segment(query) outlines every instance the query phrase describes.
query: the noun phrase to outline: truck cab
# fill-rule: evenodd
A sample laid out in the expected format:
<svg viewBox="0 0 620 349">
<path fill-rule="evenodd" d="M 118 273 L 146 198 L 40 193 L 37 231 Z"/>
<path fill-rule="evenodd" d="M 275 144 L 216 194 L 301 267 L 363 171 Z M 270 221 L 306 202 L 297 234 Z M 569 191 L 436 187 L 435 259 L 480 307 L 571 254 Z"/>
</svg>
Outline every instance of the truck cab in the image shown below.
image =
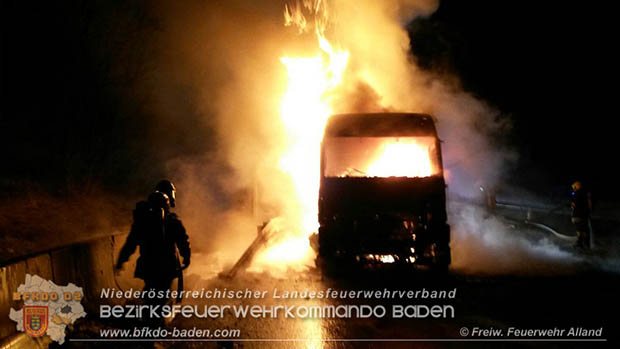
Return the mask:
<svg viewBox="0 0 620 349">
<path fill-rule="evenodd" d="M 329 263 L 344 262 L 371 264 L 403 264 L 447 269 L 450 263 L 450 228 L 447 224 L 445 186 L 441 154 L 441 146 L 432 116 L 424 114 L 400 113 L 375 113 L 371 114 L 344 114 L 334 115 L 329 118 L 321 145 L 321 170 L 319 196 L 319 257 Z"/>
</svg>

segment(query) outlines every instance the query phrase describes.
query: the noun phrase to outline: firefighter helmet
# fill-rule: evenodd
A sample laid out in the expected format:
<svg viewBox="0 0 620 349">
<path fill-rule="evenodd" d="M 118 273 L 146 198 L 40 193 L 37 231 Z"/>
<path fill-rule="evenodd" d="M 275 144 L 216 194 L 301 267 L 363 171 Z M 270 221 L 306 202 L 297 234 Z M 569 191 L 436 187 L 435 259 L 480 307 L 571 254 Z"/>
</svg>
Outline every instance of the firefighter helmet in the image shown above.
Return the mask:
<svg viewBox="0 0 620 349">
<path fill-rule="evenodd" d="M 159 192 L 161 192 L 167 195 L 169 200 L 170 206 L 171 207 L 175 207 L 176 199 L 176 189 L 174 185 L 171 181 L 165 179 L 163 180 L 162 180 L 156 185 L 155 190 Z"/>
<path fill-rule="evenodd" d="M 161 208 L 165 210 L 166 211 L 168 211 L 170 207 L 170 202 L 169 198 L 165 193 L 157 191 L 155 191 L 149 195 L 148 200 L 152 207 L 157 208 Z"/>
</svg>

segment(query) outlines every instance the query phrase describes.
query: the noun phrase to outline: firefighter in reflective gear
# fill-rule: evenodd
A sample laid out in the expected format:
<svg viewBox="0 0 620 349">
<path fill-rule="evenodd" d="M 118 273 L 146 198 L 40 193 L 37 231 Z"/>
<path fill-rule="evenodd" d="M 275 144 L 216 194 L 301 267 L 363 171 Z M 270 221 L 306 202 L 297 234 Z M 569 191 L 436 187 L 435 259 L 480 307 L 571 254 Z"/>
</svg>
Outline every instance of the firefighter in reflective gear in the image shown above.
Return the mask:
<svg viewBox="0 0 620 349">
<path fill-rule="evenodd" d="M 577 181 L 572 184 L 572 188 L 571 201 L 570 205 L 572 209 L 572 221 L 576 228 L 577 240 L 575 246 L 579 248 L 590 248 L 590 214 L 592 207 L 591 195 L 583 187 L 581 182 Z"/>
<path fill-rule="evenodd" d="M 157 191 L 150 195 L 147 201 L 138 202 L 134 211 L 134 220 L 128 237 L 120 252 L 116 266 L 117 271 L 121 270 L 123 265 L 135 251 L 138 246 L 140 247 L 140 257 L 138 258 L 134 276 L 145 281 L 145 290 L 165 291 L 169 289 L 173 280 L 180 275 L 181 271 L 189 266 L 191 250 L 186 231 L 182 223 L 175 214 L 170 212 L 170 202 L 167 194 Z M 165 303 L 168 298 L 158 297 L 154 299 L 146 299 L 147 303 L 156 305 Z M 177 248 L 183 259 L 183 265 L 181 265 L 177 254 Z"/>
</svg>

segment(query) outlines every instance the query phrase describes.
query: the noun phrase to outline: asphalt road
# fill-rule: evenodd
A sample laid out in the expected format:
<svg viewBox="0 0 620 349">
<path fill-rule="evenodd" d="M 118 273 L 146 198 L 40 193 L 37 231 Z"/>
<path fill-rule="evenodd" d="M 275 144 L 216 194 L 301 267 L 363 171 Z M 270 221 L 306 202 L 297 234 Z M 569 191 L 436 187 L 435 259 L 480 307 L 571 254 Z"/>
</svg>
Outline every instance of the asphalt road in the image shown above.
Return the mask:
<svg viewBox="0 0 620 349">
<path fill-rule="evenodd" d="M 371 271 L 347 273 L 336 278 L 324 277 L 315 269 L 299 273 L 291 273 L 274 277 L 268 274 L 246 273 L 233 280 L 221 280 L 216 277 L 191 281 L 190 289 L 249 290 L 266 291 L 266 297 L 257 299 L 187 299 L 182 304 L 196 305 L 243 306 L 248 305 L 273 306 L 359 305 L 382 306 L 387 309 L 387 315 L 381 318 L 333 318 L 313 319 L 285 318 L 282 312 L 278 318 L 240 318 L 225 310 L 224 317 L 207 319 L 176 317 L 166 328 L 239 330 L 238 340 L 222 338 L 194 342 L 172 341 L 159 341 L 156 346 L 165 347 L 294 347 L 340 347 L 363 346 L 384 347 L 448 347 L 455 346 L 478 347 L 482 346 L 497 347 L 498 342 L 478 342 L 471 339 L 506 339 L 502 336 L 473 335 L 474 328 L 507 330 L 511 327 L 522 329 L 552 328 L 567 329 L 581 327 L 591 329 L 603 328 L 603 339 L 617 339 L 618 322 L 617 318 L 620 277 L 611 273 L 589 270 L 558 276 L 479 276 L 454 273 L 443 276 L 434 276 L 424 272 Z M 286 290 L 380 290 L 456 290 L 456 298 L 435 300 L 411 299 L 274 299 L 274 288 L 279 296 Z M 395 305 L 417 305 L 451 305 L 454 309 L 454 318 L 393 318 L 390 309 Z M 501 342 L 503 346 L 553 347 L 605 345 L 610 343 L 562 342 Z M 109 346 L 133 346 L 144 343 L 129 342 L 85 343 L 70 342 L 74 346 L 99 344 Z M 75 331 L 70 337 L 95 338 L 92 322 L 90 330 Z M 113 327 L 130 328 L 141 324 L 129 322 Z M 464 337 L 460 332 L 464 326 L 470 333 Z M 432 341 L 411 342 L 427 339 Z"/>
<path fill-rule="evenodd" d="M 380 272 L 367 272 L 346 275 L 339 279 L 321 277 L 320 273 L 314 270 L 277 280 L 266 275 L 247 274 L 234 281 L 210 280 L 199 283 L 198 287 L 240 289 L 247 287 L 260 290 L 269 290 L 268 296 L 261 300 L 225 300 L 213 302 L 223 304 L 298 305 L 354 304 L 383 305 L 388 309 L 388 316 L 380 319 L 373 317 L 365 319 L 238 319 L 233 317 L 205 320 L 176 318 L 172 325 L 188 328 L 239 328 L 244 339 L 312 339 L 333 340 L 362 339 L 446 339 L 457 340 L 477 338 L 482 336 L 471 336 L 471 332 L 476 327 L 483 329 L 506 329 L 513 327 L 526 329 L 545 328 L 603 328 L 605 338 L 616 338 L 618 302 L 617 298 L 620 293 L 620 278 L 616 275 L 592 271 L 560 276 L 513 277 L 491 276 L 478 276 L 451 274 L 444 277 L 434 277 L 424 273 Z M 274 288 L 281 290 L 323 290 L 329 288 L 343 290 L 456 290 L 456 298 L 445 300 L 393 299 L 351 300 L 319 300 L 305 299 L 283 300 L 270 298 Z M 392 318 L 389 312 L 393 305 L 429 304 L 450 305 L 454 307 L 455 317 L 446 319 Z M 269 343 L 285 346 L 293 344 L 299 347 L 313 346 L 318 347 L 348 346 L 355 344 L 371 344 L 382 347 L 411 346 L 411 342 L 333 342 L 310 341 L 302 342 Z M 450 342 L 422 342 L 415 345 L 423 347 L 442 347 Z M 264 342 L 240 342 L 241 347 L 262 347 Z M 496 343 L 456 342 L 470 346 L 485 344 L 495 347 Z M 469 328 L 470 335 L 464 337 L 459 332 L 462 327 Z M 528 345 L 549 347 L 553 343 L 541 342 Z M 219 343 L 209 343 L 214 346 Z"/>
<path fill-rule="evenodd" d="M 612 255 L 615 237 L 599 233 L 597 250 L 585 252 L 573 250 L 570 242 L 551 238 L 544 232 L 499 225 L 495 220 L 490 220 L 490 235 L 484 235 L 485 227 L 480 224 L 477 236 L 470 231 L 464 235 L 462 226 L 455 225 L 454 247 L 464 236 L 478 248 L 474 251 L 471 245 L 454 248 L 453 254 L 457 259 L 447 275 L 435 275 L 426 271 L 384 270 L 337 270 L 328 277 L 314 267 L 302 272 L 290 271 L 282 274 L 246 272 L 229 281 L 216 276 L 222 269 L 214 255 L 195 254 L 193 268 L 186 278 L 186 290 L 252 290 L 265 295 L 257 298 L 184 299 L 182 305 L 231 307 L 256 306 L 292 306 L 299 308 L 318 306 L 356 306 L 385 307 L 386 316 L 355 317 L 287 318 L 283 310 L 276 318 L 261 315 L 257 318 L 237 316 L 232 309 L 225 310 L 222 317 L 203 318 L 178 316 L 165 326 L 169 329 L 209 329 L 211 337 L 190 341 L 170 340 L 156 342 L 156 347 L 237 347 L 242 348 L 287 347 L 414 347 L 431 348 L 454 347 L 583 347 L 610 346 L 618 339 L 620 327 L 618 319 L 620 288 L 620 276 Z M 305 297 L 293 299 L 275 298 L 275 294 L 282 296 L 285 291 L 306 291 L 340 290 L 351 291 L 411 291 L 456 290 L 454 299 L 394 298 L 320 298 Z M 101 328 L 132 328 L 143 326 L 139 321 L 111 322 L 92 319 L 78 324 L 69 336 L 68 346 L 81 347 L 104 346 L 109 347 L 151 345 L 143 342 L 77 342 L 81 338 L 98 338 Z M 416 318 L 395 318 L 392 312 L 395 307 L 408 305 L 451 306 L 455 316 Z M 561 341 L 538 341 L 542 336 L 505 336 L 510 328 L 521 330 L 546 329 L 564 330 Z M 600 337 L 585 337 L 608 340 L 604 342 L 583 342 L 584 336 L 568 336 L 568 331 L 578 329 L 603 329 Z M 213 337 L 213 330 L 238 331 L 233 338 Z M 481 330 L 501 330 L 503 334 L 485 335 Z"/>
</svg>

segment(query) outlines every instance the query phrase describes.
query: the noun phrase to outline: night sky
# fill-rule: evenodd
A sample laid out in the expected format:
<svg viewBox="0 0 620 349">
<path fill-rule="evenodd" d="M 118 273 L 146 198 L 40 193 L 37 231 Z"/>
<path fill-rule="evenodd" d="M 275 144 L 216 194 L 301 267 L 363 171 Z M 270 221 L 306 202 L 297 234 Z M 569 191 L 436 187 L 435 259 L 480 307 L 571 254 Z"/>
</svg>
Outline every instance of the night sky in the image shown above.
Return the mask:
<svg viewBox="0 0 620 349">
<path fill-rule="evenodd" d="M 617 132 L 612 110 L 607 107 L 612 100 L 611 80 L 610 33 L 612 22 L 606 18 L 605 8 L 595 5 L 588 6 L 556 2 L 516 1 L 474 1 L 443 0 L 438 10 L 430 18 L 417 21 L 408 26 L 413 38 L 412 47 L 419 64 L 436 72 L 460 75 L 463 88 L 494 106 L 512 120 L 513 130 L 506 141 L 518 150 L 520 160 L 512 172 L 514 181 L 540 192 L 546 192 L 566 187 L 575 179 L 586 181 L 601 195 L 613 196 L 620 192 L 614 182 L 617 176 L 609 169 L 615 158 Z"/>
<path fill-rule="evenodd" d="M 153 40 L 161 29 L 160 24 L 148 11 L 149 1 L 74 1 L 52 2 L 2 1 L 2 35 L 1 118 L 3 161 L 0 190 L 6 193 L 22 190 L 24 183 L 33 183 L 60 195 L 96 185 L 117 192 L 144 192 L 154 178 L 167 175 L 163 162 L 180 154 L 197 154 L 213 150 L 212 133 L 203 124 L 197 125 L 200 136 L 186 137 L 180 125 L 160 123 L 144 104 L 148 97 L 137 87 L 143 71 L 148 71 Z M 519 152 L 519 161 L 511 170 L 508 180 L 542 192 L 565 188 L 576 178 L 586 180 L 600 196 L 612 197 L 620 191 L 615 183 L 615 112 L 604 105 L 615 99 L 608 84 L 612 79 L 608 52 L 612 41 L 606 39 L 612 22 L 604 19 L 606 10 L 592 5 L 570 6 L 566 3 L 541 5 L 534 1 L 471 1 L 445 0 L 431 17 L 414 21 L 409 26 L 415 59 L 420 66 L 439 74 L 458 75 L 464 89 L 493 106 L 512 121 L 513 129 L 504 141 Z M 192 95 L 192 90 L 178 92 Z"/>
</svg>

